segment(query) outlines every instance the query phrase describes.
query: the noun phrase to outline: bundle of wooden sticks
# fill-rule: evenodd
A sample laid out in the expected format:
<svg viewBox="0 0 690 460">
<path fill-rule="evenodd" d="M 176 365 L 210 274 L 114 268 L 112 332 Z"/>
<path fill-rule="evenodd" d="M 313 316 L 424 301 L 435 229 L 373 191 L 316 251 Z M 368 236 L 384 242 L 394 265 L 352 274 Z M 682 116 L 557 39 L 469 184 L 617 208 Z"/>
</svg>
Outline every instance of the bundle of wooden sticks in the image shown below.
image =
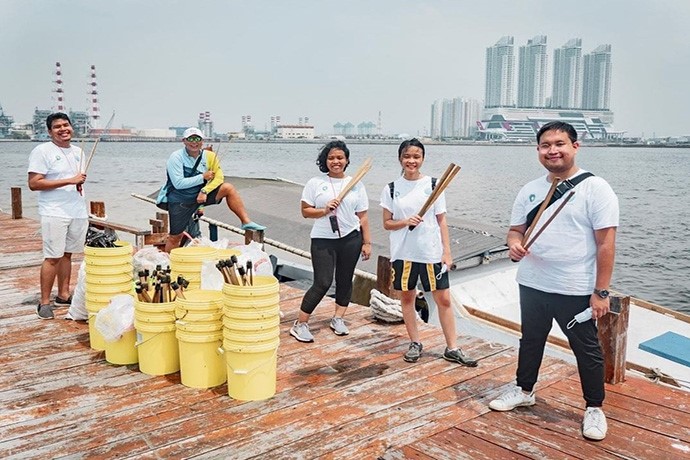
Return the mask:
<svg viewBox="0 0 690 460">
<path fill-rule="evenodd" d="M 453 163 L 450 163 L 446 170 L 438 181 L 434 189 L 422 207 L 418 214 L 422 218 L 439 197 L 458 173 L 461 168 Z M 409 230 L 413 230 L 416 226 L 409 226 Z"/>
<path fill-rule="evenodd" d="M 148 269 L 137 272 L 139 278 L 135 284 L 135 290 L 139 301 L 151 303 L 163 303 L 172 302 L 178 298 L 185 299 L 183 290 L 188 287 L 189 283 L 183 276 L 179 275 L 176 281 L 171 281 L 170 268 L 163 269 L 159 264 L 151 274 Z M 148 293 L 153 289 L 153 294 Z"/>
<path fill-rule="evenodd" d="M 225 283 L 229 284 L 245 286 L 252 286 L 254 281 L 253 272 L 253 265 L 251 260 L 247 260 L 246 267 L 239 264 L 237 257 L 233 254 L 230 259 L 221 260 L 216 264 L 216 268 L 220 271 L 223 276 Z"/>
</svg>

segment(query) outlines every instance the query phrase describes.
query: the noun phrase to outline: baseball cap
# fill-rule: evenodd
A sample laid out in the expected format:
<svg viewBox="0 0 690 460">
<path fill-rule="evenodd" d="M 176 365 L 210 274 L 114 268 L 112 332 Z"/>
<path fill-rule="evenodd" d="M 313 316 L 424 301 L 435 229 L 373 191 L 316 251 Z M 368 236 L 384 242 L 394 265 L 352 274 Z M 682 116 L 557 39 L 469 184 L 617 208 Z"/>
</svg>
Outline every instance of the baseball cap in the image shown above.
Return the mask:
<svg viewBox="0 0 690 460">
<path fill-rule="evenodd" d="M 183 138 L 186 139 L 191 136 L 196 135 L 202 138 L 203 139 L 204 137 L 202 131 L 197 128 L 191 127 L 187 129 L 186 129 L 183 134 Z"/>
</svg>

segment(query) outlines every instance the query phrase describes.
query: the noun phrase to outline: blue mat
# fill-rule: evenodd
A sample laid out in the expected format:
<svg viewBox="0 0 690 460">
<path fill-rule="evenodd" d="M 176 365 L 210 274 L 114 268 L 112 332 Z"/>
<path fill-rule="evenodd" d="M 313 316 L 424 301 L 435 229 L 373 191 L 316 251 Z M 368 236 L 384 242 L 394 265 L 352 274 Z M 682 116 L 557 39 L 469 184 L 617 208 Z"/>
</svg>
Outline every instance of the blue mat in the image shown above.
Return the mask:
<svg viewBox="0 0 690 460">
<path fill-rule="evenodd" d="M 685 337 L 670 331 L 659 336 L 646 341 L 639 344 L 639 349 L 643 350 L 662 357 L 677 363 L 690 367 L 690 338 Z"/>
</svg>

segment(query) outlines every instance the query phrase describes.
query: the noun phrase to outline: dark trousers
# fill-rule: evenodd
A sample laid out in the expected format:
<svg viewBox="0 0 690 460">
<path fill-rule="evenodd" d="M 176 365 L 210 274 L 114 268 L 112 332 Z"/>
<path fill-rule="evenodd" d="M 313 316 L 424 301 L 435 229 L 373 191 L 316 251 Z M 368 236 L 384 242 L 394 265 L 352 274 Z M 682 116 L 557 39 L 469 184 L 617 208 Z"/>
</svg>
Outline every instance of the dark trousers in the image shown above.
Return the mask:
<svg viewBox="0 0 690 460">
<path fill-rule="evenodd" d="M 520 344 L 517 374 L 517 385 L 526 391 L 531 391 L 536 383 L 548 335 L 554 318 L 568 339 L 571 348 L 576 358 L 583 393 L 587 407 L 601 407 L 605 396 L 604 387 L 604 361 L 597 333 L 597 327 L 593 320 L 575 324 L 570 330 L 566 326 L 575 315 L 588 308 L 590 296 L 571 296 L 544 292 L 520 285 L 520 298 L 522 333 Z"/>
<path fill-rule="evenodd" d="M 335 301 L 338 306 L 348 307 L 352 294 L 352 280 L 356 264 L 361 254 L 362 242 L 361 232 L 355 230 L 344 237 L 337 239 L 328 239 L 314 238 L 311 242 L 311 256 L 314 280 L 313 284 L 302 299 L 301 311 L 311 314 L 330 288 L 335 272 Z"/>
</svg>

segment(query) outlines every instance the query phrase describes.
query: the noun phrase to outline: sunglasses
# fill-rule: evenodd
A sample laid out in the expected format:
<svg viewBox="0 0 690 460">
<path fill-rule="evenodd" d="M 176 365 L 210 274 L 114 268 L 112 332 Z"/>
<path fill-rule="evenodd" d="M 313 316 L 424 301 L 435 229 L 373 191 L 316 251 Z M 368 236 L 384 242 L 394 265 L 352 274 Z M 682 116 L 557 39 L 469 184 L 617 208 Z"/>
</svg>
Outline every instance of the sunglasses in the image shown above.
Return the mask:
<svg viewBox="0 0 690 460">
<path fill-rule="evenodd" d="M 198 142 L 202 141 L 202 138 L 199 136 L 197 136 L 193 135 L 195 136 L 190 136 L 185 139 L 189 142 Z"/>
</svg>

